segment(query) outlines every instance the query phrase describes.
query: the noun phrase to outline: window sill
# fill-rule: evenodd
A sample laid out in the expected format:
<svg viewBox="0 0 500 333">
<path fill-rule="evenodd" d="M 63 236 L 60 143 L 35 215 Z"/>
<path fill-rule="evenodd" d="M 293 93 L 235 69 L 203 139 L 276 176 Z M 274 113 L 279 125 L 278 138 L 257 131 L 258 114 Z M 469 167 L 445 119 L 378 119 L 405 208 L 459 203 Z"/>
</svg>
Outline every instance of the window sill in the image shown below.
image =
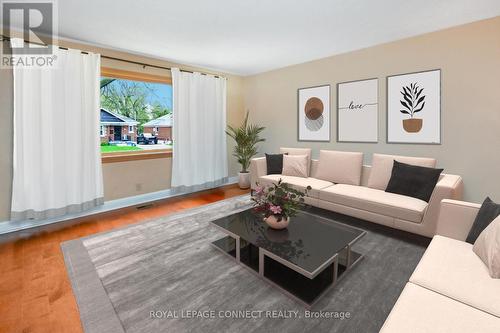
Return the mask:
<svg viewBox="0 0 500 333">
<path fill-rule="evenodd" d="M 112 163 L 132 161 L 143 160 L 155 159 L 166 158 L 172 158 L 172 149 L 157 149 L 159 150 L 138 151 L 124 152 L 102 153 L 101 156 L 102 163 Z"/>
</svg>

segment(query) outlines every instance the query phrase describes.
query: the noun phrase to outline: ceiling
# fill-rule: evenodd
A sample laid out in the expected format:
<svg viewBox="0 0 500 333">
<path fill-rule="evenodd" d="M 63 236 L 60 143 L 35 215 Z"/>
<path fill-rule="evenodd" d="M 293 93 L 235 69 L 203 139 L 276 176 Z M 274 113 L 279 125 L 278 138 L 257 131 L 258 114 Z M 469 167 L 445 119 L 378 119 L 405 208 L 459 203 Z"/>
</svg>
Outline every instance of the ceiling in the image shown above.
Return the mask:
<svg viewBox="0 0 500 333">
<path fill-rule="evenodd" d="M 64 38 L 90 43 L 196 66 L 241 75 L 249 75 L 371 46 L 449 27 L 500 15 L 500 0 L 419 0 L 415 1 L 393 0 L 186 0 L 178 1 L 128 0 L 58 0 L 59 35 Z"/>
</svg>

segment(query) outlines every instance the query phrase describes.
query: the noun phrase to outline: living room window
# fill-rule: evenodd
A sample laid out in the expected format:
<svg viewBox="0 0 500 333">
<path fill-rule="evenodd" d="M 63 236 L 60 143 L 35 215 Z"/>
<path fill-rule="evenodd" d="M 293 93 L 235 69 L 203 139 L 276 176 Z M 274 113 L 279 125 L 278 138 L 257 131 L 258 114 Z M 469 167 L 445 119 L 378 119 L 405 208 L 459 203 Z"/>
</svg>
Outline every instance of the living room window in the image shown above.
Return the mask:
<svg viewBox="0 0 500 333">
<path fill-rule="evenodd" d="M 162 152 L 170 153 L 172 146 L 172 87 L 170 77 L 105 68 L 101 68 L 101 99 L 100 122 L 101 146 L 102 158 L 120 155 L 134 155 L 134 159 L 141 159 L 135 155 L 145 154 L 157 154 Z"/>
</svg>

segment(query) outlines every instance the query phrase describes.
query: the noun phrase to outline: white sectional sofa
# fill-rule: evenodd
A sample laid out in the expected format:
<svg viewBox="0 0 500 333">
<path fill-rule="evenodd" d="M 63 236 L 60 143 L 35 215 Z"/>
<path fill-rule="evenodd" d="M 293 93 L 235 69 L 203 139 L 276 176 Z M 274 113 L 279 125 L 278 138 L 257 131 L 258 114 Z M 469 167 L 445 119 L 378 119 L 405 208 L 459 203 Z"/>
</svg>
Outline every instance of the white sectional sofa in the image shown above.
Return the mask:
<svg viewBox="0 0 500 333">
<path fill-rule="evenodd" d="M 500 332 L 500 279 L 494 279 L 490 277 L 487 267 L 473 251 L 472 245 L 464 241 L 481 205 L 452 200 L 443 200 L 440 212 L 437 234 L 433 239 L 386 320 L 380 332 L 389 333 L 412 332 L 416 333 L 433 332 L 465 333 L 478 332 L 487 333 Z"/>
<path fill-rule="evenodd" d="M 313 187 L 305 201 L 310 205 L 363 219 L 369 221 L 429 237 L 436 235 L 437 221 L 441 199 L 461 199 L 463 190 L 462 178 L 456 175 L 442 174 L 436 186 L 429 202 L 407 196 L 385 192 L 385 188 L 389 180 L 394 160 L 409 164 L 430 167 L 435 167 L 436 159 L 388 155 L 374 154 L 373 159 L 375 167 L 360 164 L 358 168 L 346 168 L 336 165 L 331 165 L 331 170 L 337 174 L 341 172 L 347 173 L 345 179 L 353 179 L 352 174 L 359 173 L 359 184 L 337 184 L 317 177 L 319 161 L 312 159 L 310 165 L 307 178 L 287 176 L 277 174 L 267 175 L 266 157 L 252 159 L 250 169 L 252 189 L 254 189 L 257 182 L 263 185 L 276 183 L 279 179 L 303 191 L 307 186 Z M 292 155 L 306 155 L 311 156 L 311 149 L 297 148 L 281 148 L 280 152 Z"/>
</svg>

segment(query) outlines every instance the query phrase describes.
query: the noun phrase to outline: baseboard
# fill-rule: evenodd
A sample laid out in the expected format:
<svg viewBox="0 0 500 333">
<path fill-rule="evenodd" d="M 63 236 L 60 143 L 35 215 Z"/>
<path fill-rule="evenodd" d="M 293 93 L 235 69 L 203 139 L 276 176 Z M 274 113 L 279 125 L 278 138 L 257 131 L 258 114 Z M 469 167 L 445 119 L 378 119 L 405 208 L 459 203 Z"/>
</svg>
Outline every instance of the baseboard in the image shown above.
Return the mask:
<svg viewBox="0 0 500 333">
<path fill-rule="evenodd" d="M 40 227 L 68 221 L 90 217 L 94 215 L 106 213 L 125 208 L 144 206 L 159 201 L 188 194 L 194 193 L 215 188 L 234 184 L 238 183 L 238 177 L 229 177 L 227 182 L 216 187 L 209 187 L 190 192 L 188 191 L 182 192 L 174 191 L 170 189 L 119 199 L 107 201 L 102 205 L 86 211 L 67 215 L 60 217 L 43 220 L 6 221 L 0 222 L 0 235 L 2 235 Z"/>
</svg>

